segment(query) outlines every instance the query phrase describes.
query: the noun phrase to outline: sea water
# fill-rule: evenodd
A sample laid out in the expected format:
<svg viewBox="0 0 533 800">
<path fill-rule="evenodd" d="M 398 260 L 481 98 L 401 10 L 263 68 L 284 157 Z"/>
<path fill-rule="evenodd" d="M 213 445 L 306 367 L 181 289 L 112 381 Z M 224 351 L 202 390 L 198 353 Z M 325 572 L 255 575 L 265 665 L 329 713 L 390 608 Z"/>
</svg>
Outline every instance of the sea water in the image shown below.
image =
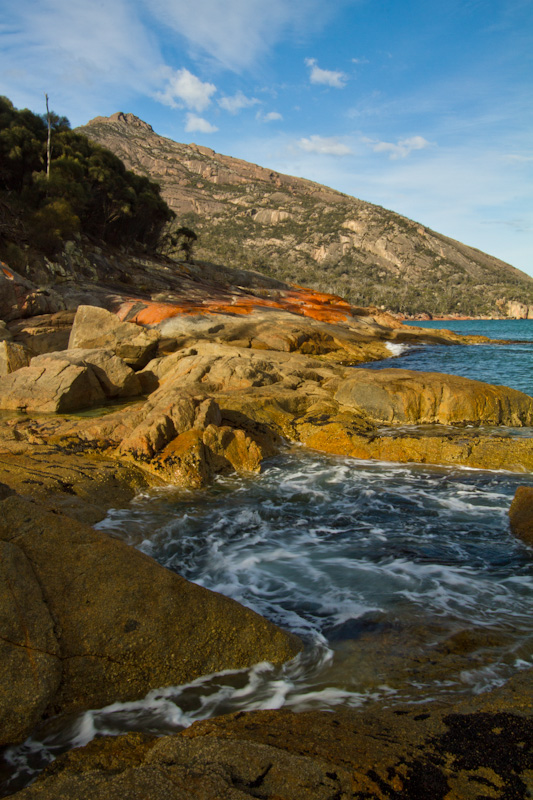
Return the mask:
<svg viewBox="0 0 533 800">
<path fill-rule="evenodd" d="M 221 477 L 206 491 L 159 489 L 139 495 L 129 508 L 111 511 L 99 528 L 121 538 L 193 581 L 228 595 L 302 637 L 306 649 L 282 668 L 264 662 L 248 670 L 207 676 L 184 686 L 162 687 L 141 700 L 88 711 L 61 728 L 8 750 L 5 757 L 14 774 L 4 790 L 9 794 L 63 750 L 86 743 L 95 736 L 140 729 L 161 734 L 179 730 L 200 719 L 232 711 L 287 707 L 297 710 L 357 707 L 385 698 L 391 703 L 409 700 L 416 702 L 483 692 L 533 664 L 533 549 L 510 534 L 507 511 L 518 485 L 533 485 L 533 475 L 422 465 L 403 465 L 328 456 L 293 447 L 265 464 L 262 475 Z M 408 348 L 402 355 L 373 365 L 458 373 L 528 390 L 533 368 L 533 321 L 503 322 L 439 323 L 455 330 L 522 342 L 517 344 Z"/>
<path fill-rule="evenodd" d="M 464 335 L 480 335 L 502 341 L 498 346 L 483 344 L 464 347 L 460 345 L 438 346 L 404 346 L 401 359 L 393 364 L 385 365 L 424 371 L 435 371 L 463 376 L 491 383 L 510 386 L 533 396 L 533 320 L 453 320 L 439 321 L 433 320 L 408 324 L 431 329 L 447 329 Z"/>
</svg>

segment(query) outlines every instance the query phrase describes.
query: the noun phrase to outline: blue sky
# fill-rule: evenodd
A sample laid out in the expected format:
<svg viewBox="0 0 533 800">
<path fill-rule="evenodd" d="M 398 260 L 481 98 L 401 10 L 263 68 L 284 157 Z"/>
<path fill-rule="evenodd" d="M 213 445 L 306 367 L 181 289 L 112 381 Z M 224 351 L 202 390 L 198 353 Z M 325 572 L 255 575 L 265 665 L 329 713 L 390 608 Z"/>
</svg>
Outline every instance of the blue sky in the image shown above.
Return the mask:
<svg viewBox="0 0 533 800">
<path fill-rule="evenodd" d="M 309 178 L 403 214 L 449 236 L 490 253 L 533 275 L 532 179 L 533 175 L 533 3 L 529 0 L 297 0 L 105 0 L 4 0 L 0 22 L 0 90 L 18 106 L 44 112 L 44 92 L 49 93 L 53 110 L 69 117 L 73 126 L 116 111 L 132 112 L 150 123 L 158 133 L 179 141 L 206 144 L 215 150 L 283 172 Z"/>
</svg>

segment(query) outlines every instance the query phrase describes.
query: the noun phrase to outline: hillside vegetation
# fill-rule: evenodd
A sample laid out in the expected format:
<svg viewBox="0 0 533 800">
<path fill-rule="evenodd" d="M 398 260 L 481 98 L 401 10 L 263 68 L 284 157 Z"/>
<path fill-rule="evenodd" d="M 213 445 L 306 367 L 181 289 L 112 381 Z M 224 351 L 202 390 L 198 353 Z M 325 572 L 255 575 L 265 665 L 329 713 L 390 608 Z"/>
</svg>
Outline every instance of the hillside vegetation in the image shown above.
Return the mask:
<svg viewBox="0 0 533 800">
<path fill-rule="evenodd" d="M 185 226 L 196 231 L 195 258 L 258 271 L 288 281 L 339 294 L 358 305 L 374 304 L 405 313 L 506 315 L 509 300 L 533 305 L 533 279 L 498 259 L 446 237 L 396 213 L 309 181 L 277 173 L 194 144 L 181 144 L 157 135 L 149 125 L 131 114 L 117 113 L 108 118 L 99 116 L 80 129 L 90 138 L 115 152 L 129 168 L 160 183 L 162 195 L 176 214 L 175 228 Z"/>
<path fill-rule="evenodd" d="M 47 176 L 47 154 L 48 120 L 27 110 L 17 110 L 7 98 L 0 97 L 0 256 L 17 268 L 23 268 L 28 258 L 28 248 L 53 256 L 66 242 L 80 232 L 113 245 L 133 244 L 152 250 L 157 247 L 163 226 L 175 216 L 160 195 L 159 186 L 147 178 L 129 171 L 117 156 L 80 133 L 72 131 L 66 118 L 51 114 L 51 154 L 49 174 Z"/>
</svg>

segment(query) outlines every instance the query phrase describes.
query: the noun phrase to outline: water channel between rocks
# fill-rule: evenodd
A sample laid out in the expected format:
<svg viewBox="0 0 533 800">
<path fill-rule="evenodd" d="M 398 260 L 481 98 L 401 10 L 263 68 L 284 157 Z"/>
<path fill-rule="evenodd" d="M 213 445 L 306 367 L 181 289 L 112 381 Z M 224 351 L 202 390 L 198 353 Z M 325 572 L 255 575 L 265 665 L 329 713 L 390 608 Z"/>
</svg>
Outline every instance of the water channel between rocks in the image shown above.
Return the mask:
<svg viewBox="0 0 533 800">
<path fill-rule="evenodd" d="M 164 733 L 180 729 L 198 719 L 240 709 L 291 707 L 296 710 L 362 705 L 386 697 L 391 703 L 483 692 L 533 663 L 533 624 L 530 616 L 533 593 L 533 550 L 511 536 L 506 513 L 518 485 L 533 485 L 533 475 L 421 465 L 401 465 L 326 456 L 295 447 L 267 463 L 261 476 L 220 478 L 210 489 L 199 492 L 167 488 L 140 495 L 128 509 L 111 511 L 99 528 L 127 541 L 189 579 L 234 598 L 305 639 L 305 652 L 279 670 L 265 663 L 248 671 L 209 676 L 190 685 L 153 691 L 145 699 L 87 712 L 41 742 L 32 739 L 7 753 L 20 778 L 30 773 L 65 748 L 86 742 L 96 734 L 117 733 L 133 729 Z M 530 338 L 522 344 L 490 349 L 492 364 L 488 364 L 484 346 L 461 348 L 469 377 L 490 378 L 471 374 L 476 360 L 480 371 L 493 369 L 492 381 L 527 390 L 533 373 L 533 320 L 519 336 L 505 329 L 502 338 Z M 437 360 L 450 358 L 451 347 L 419 351 L 425 363 L 436 350 L 432 365 L 419 368 L 447 371 Z M 410 354 L 375 366 L 415 367 L 407 364 Z M 504 347 L 514 348 L 515 357 L 502 357 Z M 508 364 L 510 380 L 506 381 L 503 365 Z"/>
</svg>

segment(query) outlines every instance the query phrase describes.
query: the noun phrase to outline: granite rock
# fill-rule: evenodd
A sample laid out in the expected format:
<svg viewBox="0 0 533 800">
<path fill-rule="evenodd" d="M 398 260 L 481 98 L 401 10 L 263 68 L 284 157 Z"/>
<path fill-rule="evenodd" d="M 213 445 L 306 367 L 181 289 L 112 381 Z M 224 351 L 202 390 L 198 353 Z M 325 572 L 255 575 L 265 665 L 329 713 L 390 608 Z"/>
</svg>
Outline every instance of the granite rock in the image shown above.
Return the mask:
<svg viewBox="0 0 533 800">
<path fill-rule="evenodd" d="M 517 489 L 509 510 L 509 514 L 511 530 L 513 534 L 520 538 L 528 544 L 533 546 L 533 487 L 526 486 L 522 486 Z"/>
<path fill-rule="evenodd" d="M 5 376 L 21 368 L 29 365 L 30 361 L 30 356 L 23 346 L 15 342 L 6 339 L 0 342 L 0 376 Z"/>
<path fill-rule="evenodd" d="M 226 669 L 241 669 L 263 660 L 281 663 L 297 654 L 301 647 L 300 640 L 228 598 L 187 581 L 130 546 L 63 515 L 46 512 L 40 506 L 13 495 L 1 502 L 0 537 L 9 557 L 3 559 L 6 616 L 1 618 L 10 643 L 2 642 L 2 691 L 12 718 L 2 743 L 24 740 L 42 714 L 60 714 L 143 697 L 151 688 L 188 682 L 200 676 Z M 44 664 L 35 664 L 35 654 Z"/>
<path fill-rule="evenodd" d="M 130 366 L 135 369 L 142 369 L 155 354 L 160 334 L 156 331 L 145 329 L 132 323 L 120 321 L 116 315 L 102 308 L 82 305 L 78 307 L 70 335 L 68 347 L 89 349 L 100 348 L 111 349 Z"/>
</svg>

